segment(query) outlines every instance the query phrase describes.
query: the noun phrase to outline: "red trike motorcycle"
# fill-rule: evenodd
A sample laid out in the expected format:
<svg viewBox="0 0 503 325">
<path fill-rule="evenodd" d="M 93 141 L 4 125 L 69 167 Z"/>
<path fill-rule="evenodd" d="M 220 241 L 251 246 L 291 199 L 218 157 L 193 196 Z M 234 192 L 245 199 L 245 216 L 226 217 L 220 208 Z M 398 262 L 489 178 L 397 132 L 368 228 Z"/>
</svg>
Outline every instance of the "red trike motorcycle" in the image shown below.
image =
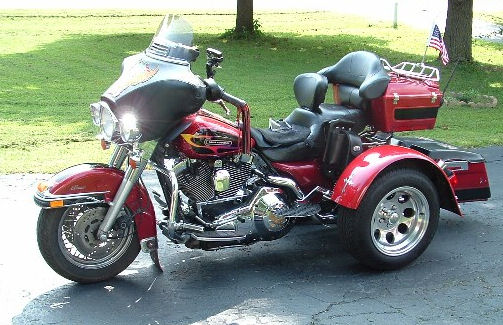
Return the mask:
<svg viewBox="0 0 503 325">
<path fill-rule="evenodd" d="M 443 101 L 438 70 L 421 64 L 402 63 L 393 67 L 373 53 L 361 51 L 347 54 L 339 62 L 316 73 L 305 73 L 296 77 L 293 86 L 298 105 L 285 119 L 271 120 L 268 129 L 251 128 L 249 107 L 245 101 L 226 92 L 214 81 L 215 69 L 223 60 L 222 52 L 207 49 L 206 80 L 192 73 L 190 64 L 200 53 L 192 44 L 192 29 L 181 17 L 169 15 L 162 22 L 149 47 L 144 52 L 125 58 L 121 76 L 102 96 L 100 102 L 91 105 L 92 122 L 100 127 L 103 148 L 115 145 L 109 164 L 87 163 L 67 168 L 38 186 L 34 201 L 42 208 L 38 221 L 38 244 L 43 257 L 56 272 L 71 280 L 84 283 L 106 280 L 123 271 L 141 251 L 148 252 L 159 268 L 157 228 L 172 241 L 194 249 L 212 250 L 278 239 L 288 233 L 299 220 L 309 218 L 323 224 L 334 224 L 347 250 L 363 264 L 375 269 L 396 269 L 406 265 L 415 259 L 427 248 L 437 228 L 440 207 L 461 215 L 458 202 L 489 199 L 490 193 L 484 159 L 479 155 L 428 139 L 395 137 L 392 132 L 433 128 L 439 108 Z M 148 165 L 156 171 L 163 193 L 152 192 L 161 209 L 163 216 L 156 218 L 153 205 L 140 176 Z M 202 108 L 206 100 L 218 103 L 227 111 L 226 102 L 237 108 L 237 121 L 233 122 Z M 334 87 L 334 103 L 324 103 L 328 86 Z"/>
</svg>

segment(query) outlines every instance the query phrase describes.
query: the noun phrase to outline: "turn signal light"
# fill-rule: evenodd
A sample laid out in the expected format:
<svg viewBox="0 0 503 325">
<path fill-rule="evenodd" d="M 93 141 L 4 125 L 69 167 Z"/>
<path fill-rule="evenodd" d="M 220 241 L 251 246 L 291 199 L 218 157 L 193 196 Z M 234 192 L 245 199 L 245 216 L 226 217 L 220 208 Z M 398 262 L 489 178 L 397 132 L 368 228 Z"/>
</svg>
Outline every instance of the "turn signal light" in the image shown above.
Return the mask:
<svg viewBox="0 0 503 325">
<path fill-rule="evenodd" d="M 106 150 L 110 148 L 110 142 L 107 141 L 103 139 L 101 139 L 101 146 L 103 150 Z"/>
<path fill-rule="evenodd" d="M 458 184 L 458 179 L 455 173 L 450 179 L 449 177 L 449 181 L 452 187 L 455 188 Z"/>
<path fill-rule="evenodd" d="M 134 169 L 138 168 L 137 167 L 137 161 L 132 158 L 130 158 L 129 161 L 129 165 Z"/>
<path fill-rule="evenodd" d="M 40 182 L 37 186 L 37 190 L 42 193 L 43 192 L 48 188 L 48 184 L 47 183 L 43 181 L 44 182 Z"/>
<path fill-rule="evenodd" d="M 49 205 L 50 205 L 51 208 L 59 208 L 64 206 L 64 201 L 62 200 L 54 200 L 56 201 L 51 201 Z"/>
</svg>

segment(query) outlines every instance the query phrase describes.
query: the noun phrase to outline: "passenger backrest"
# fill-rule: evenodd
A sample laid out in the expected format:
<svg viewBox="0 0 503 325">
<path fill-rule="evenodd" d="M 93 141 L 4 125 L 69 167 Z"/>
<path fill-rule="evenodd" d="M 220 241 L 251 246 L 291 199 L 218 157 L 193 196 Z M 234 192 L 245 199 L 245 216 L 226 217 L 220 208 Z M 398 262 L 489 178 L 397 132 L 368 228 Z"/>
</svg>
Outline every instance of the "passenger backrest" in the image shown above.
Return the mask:
<svg viewBox="0 0 503 325">
<path fill-rule="evenodd" d="M 328 82 L 326 77 L 316 73 L 305 73 L 296 77 L 294 81 L 294 93 L 297 101 L 300 107 L 314 112 L 318 112 L 320 104 L 324 102 L 328 86 Z"/>
<path fill-rule="evenodd" d="M 332 66 L 322 69 L 318 73 L 326 77 L 329 83 L 338 84 L 339 96 L 342 105 L 364 108 L 367 106 L 369 100 L 380 97 L 385 91 L 389 82 L 390 78 L 383 67 L 379 57 L 374 53 L 363 51 L 357 51 L 345 55 L 339 62 Z"/>
</svg>

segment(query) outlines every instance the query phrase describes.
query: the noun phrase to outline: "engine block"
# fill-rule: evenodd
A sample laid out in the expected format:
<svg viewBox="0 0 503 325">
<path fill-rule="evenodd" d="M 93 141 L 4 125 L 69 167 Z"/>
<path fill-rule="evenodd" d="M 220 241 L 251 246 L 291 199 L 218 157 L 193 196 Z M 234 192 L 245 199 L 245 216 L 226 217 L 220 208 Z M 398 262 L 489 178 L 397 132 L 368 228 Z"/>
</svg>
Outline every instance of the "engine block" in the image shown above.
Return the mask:
<svg viewBox="0 0 503 325">
<path fill-rule="evenodd" d="M 218 198 L 225 198 L 235 196 L 238 191 L 242 188 L 251 175 L 251 165 L 243 162 L 235 162 L 231 160 L 220 160 L 214 161 L 198 160 L 190 162 L 184 171 L 177 175 L 177 179 L 179 184 L 180 190 L 186 195 L 197 202 L 207 201 Z M 215 190 L 213 179 L 215 173 L 220 170 L 226 170 L 230 176 L 229 188 L 224 191 L 219 192 Z"/>
</svg>

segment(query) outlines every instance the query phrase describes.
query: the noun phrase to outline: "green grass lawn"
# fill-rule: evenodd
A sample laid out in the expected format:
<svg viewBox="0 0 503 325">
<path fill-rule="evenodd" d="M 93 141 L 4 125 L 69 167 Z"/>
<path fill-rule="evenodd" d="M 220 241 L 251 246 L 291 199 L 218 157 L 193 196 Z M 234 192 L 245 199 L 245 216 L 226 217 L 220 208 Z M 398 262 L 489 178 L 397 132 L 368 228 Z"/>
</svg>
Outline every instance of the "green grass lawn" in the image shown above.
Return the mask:
<svg viewBox="0 0 503 325">
<path fill-rule="evenodd" d="M 162 17 L 161 12 L 112 11 L 108 12 L 86 11 L 37 12 L 33 11 L 3 11 L 0 15 L 0 173 L 27 172 L 54 172 L 73 164 L 88 161 L 105 161 L 110 152 L 103 152 L 95 138 L 97 129 L 92 125 L 88 109 L 89 103 L 97 101 L 104 90 L 118 77 L 123 58 L 146 48 Z M 218 70 L 216 79 L 229 92 L 247 100 L 252 110 L 252 123 L 256 126 L 265 126 L 269 117 L 284 117 L 296 106 L 291 83 L 299 73 L 316 71 L 335 62 L 348 52 L 359 50 L 373 51 L 395 63 L 402 61 L 420 61 L 424 50 L 426 33 L 403 26 L 393 30 L 388 23 L 372 22 L 356 17 L 341 17 L 333 13 L 258 13 L 257 15 L 267 36 L 257 41 L 234 41 L 218 38 L 224 31 L 233 27 L 235 16 L 230 13 L 195 13 L 186 16 L 195 29 L 196 43 L 203 51 L 207 46 L 223 50 L 225 58 L 222 69 Z M 413 133 L 417 135 L 432 137 L 457 145 L 470 147 L 503 144 L 503 46 L 476 40 L 472 46 L 476 63 L 459 66 L 450 86 L 452 90 L 497 96 L 500 105 L 494 109 L 476 109 L 463 107 L 441 108 L 435 130 Z M 203 53 L 192 68 L 203 76 L 205 59 Z M 427 59 L 431 64 L 439 66 L 435 50 L 429 49 Z M 451 67 L 441 68 L 444 82 L 449 75 Z"/>
<path fill-rule="evenodd" d="M 503 12 L 493 12 L 489 13 L 475 13 L 475 17 L 484 20 L 495 23 L 496 24 L 503 25 Z"/>
</svg>

